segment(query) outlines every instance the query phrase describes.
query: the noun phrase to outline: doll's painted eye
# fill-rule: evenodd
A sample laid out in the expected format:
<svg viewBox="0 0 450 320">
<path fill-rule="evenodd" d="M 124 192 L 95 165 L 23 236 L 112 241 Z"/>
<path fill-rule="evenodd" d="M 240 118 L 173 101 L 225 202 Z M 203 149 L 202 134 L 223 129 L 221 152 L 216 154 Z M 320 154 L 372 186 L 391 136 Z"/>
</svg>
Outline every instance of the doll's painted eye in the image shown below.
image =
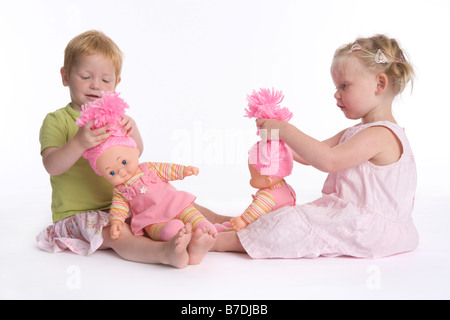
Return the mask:
<svg viewBox="0 0 450 320">
<path fill-rule="evenodd" d="M 127 163 L 126 159 L 125 161 L 124 159 L 122 162 L 123 165 L 126 165 Z"/>
<path fill-rule="evenodd" d="M 115 171 L 111 171 L 110 174 L 112 176 L 116 175 L 115 174 Z"/>
</svg>

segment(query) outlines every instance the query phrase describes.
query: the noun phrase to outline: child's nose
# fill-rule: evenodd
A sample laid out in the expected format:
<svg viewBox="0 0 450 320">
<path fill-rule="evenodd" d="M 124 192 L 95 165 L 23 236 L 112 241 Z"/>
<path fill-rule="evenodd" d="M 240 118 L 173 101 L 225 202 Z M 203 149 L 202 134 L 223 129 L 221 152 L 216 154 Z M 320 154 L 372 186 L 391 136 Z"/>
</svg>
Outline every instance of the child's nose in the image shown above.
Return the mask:
<svg viewBox="0 0 450 320">
<path fill-rule="evenodd" d="M 94 79 L 93 79 L 90 84 L 90 89 L 94 90 L 98 90 L 100 86 L 99 85 L 98 80 Z"/>
<path fill-rule="evenodd" d="M 341 98 L 339 91 L 340 90 L 337 90 L 334 95 L 334 97 L 336 100 L 340 100 L 340 96 Z"/>
</svg>

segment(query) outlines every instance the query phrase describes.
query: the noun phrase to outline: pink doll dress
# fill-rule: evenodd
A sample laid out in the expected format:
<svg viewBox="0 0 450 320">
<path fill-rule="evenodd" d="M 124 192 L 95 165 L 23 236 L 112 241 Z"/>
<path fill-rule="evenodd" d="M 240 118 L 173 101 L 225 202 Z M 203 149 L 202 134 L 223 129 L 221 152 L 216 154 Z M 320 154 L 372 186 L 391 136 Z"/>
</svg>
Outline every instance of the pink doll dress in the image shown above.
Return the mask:
<svg viewBox="0 0 450 320">
<path fill-rule="evenodd" d="M 391 130 L 399 139 L 403 147 L 403 152 L 398 162 L 385 166 L 377 166 L 368 161 L 349 169 L 328 174 L 322 192 L 322 197 L 310 203 L 279 209 L 262 217 L 238 232 L 238 236 L 247 253 L 254 258 L 314 258 L 320 256 L 334 257 L 339 256 L 349 256 L 363 258 L 377 258 L 414 250 L 418 244 L 418 234 L 411 217 L 413 209 L 417 178 L 416 167 L 412 151 L 403 129 L 394 123 L 383 121 L 363 125 L 361 124 L 350 128 L 342 135 L 340 143 L 345 142 L 358 132 L 372 126 L 384 126 Z"/>
<path fill-rule="evenodd" d="M 183 191 L 179 191 L 169 183 L 162 180 L 154 171 L 150 170 L 145 163 L 141 163 L 139 166 L 144 173 L 136 183 L 129 187 L 122 185 L 116 186 L 120 191 L 125 199 L 129 201 L 131 212 L 131 230 L 136 235 L 144 235 L 143 230 L 146 226 L 157 223 L 170 221 L 172 219 L 184 209 L 195 201 L 196 197 L 188 192 Z"/>
</svg>

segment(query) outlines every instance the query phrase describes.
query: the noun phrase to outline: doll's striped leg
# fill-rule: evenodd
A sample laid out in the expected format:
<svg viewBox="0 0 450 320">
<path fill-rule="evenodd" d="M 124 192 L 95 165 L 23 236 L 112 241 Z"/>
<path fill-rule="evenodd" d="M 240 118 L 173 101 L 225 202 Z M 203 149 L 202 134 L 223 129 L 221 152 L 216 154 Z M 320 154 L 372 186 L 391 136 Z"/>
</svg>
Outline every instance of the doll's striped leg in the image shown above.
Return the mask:
<svg viewBox="0 0 450 320">
<path fill-rule="evenodd" d="M 215 232 L 216 232 L 216 229 L 214 225 L 210 222 L 191 204 L 191 205 L 187 206 L 180 214 L 175 217 L 176 219 L 180 219 L 183 223 L 191 223 L 192 227 L 192 230 L 195 230 L 199 228 L 203 228 L 205 227 Z"/>
<path fill-rule="evenodd" d="M 184 223 L 180 220 L 175 219 L 167 222 L 158 223 L 147 226 L 145 230 L 151 239 L 158 241 L 169 241 L 172 237 L 176 235 L 180 229 L 184 227 Z"/>
</svg>

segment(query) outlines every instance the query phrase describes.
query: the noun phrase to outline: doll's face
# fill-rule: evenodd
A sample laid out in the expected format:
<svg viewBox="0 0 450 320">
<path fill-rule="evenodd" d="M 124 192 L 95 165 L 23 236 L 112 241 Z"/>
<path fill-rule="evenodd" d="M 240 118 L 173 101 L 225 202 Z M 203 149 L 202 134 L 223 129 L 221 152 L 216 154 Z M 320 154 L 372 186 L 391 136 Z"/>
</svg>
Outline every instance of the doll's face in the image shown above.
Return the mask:
<svg viewBox="0 0 450 320">
<path fill-rule="evenodd" d="M 129 180 L 136 172 L 139 166 L 139 150 L 136 148 L 121 146 L 113 146 L 103 152 L 103 154 L 99 156 L 96 163 L 97 169 L 108 182 L 116 186 Z"/>
</svg>

